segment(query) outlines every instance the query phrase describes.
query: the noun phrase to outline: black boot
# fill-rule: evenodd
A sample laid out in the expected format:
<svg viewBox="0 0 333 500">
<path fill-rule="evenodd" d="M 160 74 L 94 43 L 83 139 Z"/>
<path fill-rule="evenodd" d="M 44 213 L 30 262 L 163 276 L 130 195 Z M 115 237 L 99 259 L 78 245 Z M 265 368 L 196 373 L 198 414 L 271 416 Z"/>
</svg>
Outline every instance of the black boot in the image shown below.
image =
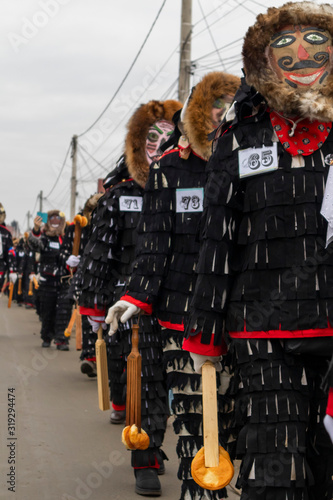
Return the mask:
<svg viewBox="0 0 333 500">
<path fill-rule="evenodd" d="M 125 422 L 126 418 L 126 411 L 124 410 L 114 410 L 114 408 L 111 412 L 110 421 L 110 423 L 115 424 L 122 424 Z"/>
<path fill-rule="evenodd" d="M 135 488 L 135 492 L 140 495 L 149 496 L 160 496 L 162 492 L 160 482 L 158 477 L 157 468 L 144 468 L 142 469 L 135 469 L 136 484 Z"/>
<path fill-rule="evenodd" d="M 69 351 L 69 348 L 68 343 L 64 342 L 62 342 L 57 344 L 57 350 L 65 351 Z"/>
</svg>

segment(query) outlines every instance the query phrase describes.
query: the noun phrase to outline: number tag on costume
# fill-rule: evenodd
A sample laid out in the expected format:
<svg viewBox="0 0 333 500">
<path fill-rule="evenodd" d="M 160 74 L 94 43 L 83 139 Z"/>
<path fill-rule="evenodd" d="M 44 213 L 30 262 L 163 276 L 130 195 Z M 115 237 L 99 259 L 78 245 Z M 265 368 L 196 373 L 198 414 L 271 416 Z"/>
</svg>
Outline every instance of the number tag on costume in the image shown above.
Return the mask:
<svg viewBox="0 0 333 500">
<path fill-rule="evenodd" d="M 277 143 L 273 143 L 273 146 L 268 147 L 264 146 L 260 148 L 250 148 L 238 151 L 239 170 L 239 174 L 240 178 L 266 173 L 278 169 Z"/>
<path fill-rule="evenodd" d="M 176 213 L 197 212 L 203 212 L 203 204 L 204 192 L 203 188 L 191 188 L 187 189 L 176 189 Z"/>
<path fill-rule="evenodd" d="M 61 243 L 57 242 L 50 241 L 49 243 L 49 247 L 55 249 L 60 249 L 60 244 Z"/>
<path fill-rule="evenodd" d="M 119 201 L 119 207 L 120 211 L 135 212 L 140 212 L 142 211 L 142 207 L 143 201 L 142 197 L 132 196 L 120 196 Z"/>
</svg>

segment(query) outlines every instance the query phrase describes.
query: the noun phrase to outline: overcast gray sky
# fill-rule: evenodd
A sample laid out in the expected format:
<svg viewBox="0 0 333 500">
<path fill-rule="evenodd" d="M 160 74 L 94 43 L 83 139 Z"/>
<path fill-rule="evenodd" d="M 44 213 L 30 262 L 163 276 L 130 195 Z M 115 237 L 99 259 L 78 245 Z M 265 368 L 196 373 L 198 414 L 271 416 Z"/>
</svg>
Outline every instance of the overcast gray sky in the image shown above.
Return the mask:
<svg viewBox="0 0 333 500">
<path fill-rule="evenodd" d="M 39 208 L 38 193 L 43 190 L 43 210 L 60 209 L 69 217 L 71 160 L 69 156 L 60 178 L 56 183 L 73 134 L 80 135 L 90 127 L 108 103 L 131 65 L 164 0 L 1 0 L 2 12 L 0 20 L 1 38 L 0 52 L 1 58 L 1 179 L 0 200 L 7 212 L 7 225 L 14 219 L 18 221 L 22 232 L 27 229 L 27 211 L 36 213 Z M 177 98 L 177 82 L 179 66 L 179 52 L 181 0 L 167 0 L 151 34 L 131 73 L 114 102 L 93 129 L 79 139 L 77 211 L 97 187 L 97 178 L 105 176 L 122 152 L 126 123 L 138 105 L 151 99 Z M 253 24 L 258 13 L 265 12 L 267 7 L 286 3 L 278 0 L 193 0 L 193 37 L 192 41 L 193 85 L 210 70 L 224 70 L 241 76 L 241 40 L 249 26 Z M 223 49 L 216 53 L 215 47 Z"/>
</svg>

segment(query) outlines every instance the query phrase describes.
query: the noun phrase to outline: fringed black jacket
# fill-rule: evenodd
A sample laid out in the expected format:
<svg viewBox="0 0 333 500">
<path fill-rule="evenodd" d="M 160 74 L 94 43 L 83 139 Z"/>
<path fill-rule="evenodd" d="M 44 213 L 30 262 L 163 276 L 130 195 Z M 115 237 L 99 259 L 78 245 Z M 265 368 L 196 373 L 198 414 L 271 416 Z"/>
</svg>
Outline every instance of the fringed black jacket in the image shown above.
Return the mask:
<svg viewBox="0 0 333 500">
<path fill-rule="evenodd" d="M 134 267 L 126 294 L 121 298 L 135 304 L 150 314 L 153 310 L 162 326 L 183 331 L 185 322 L 189 309 L 190 296 L 194 286 L 194 268 L 199 248 L 197 234 L 203 207 L 203 189 L 206 177 L 205 171 L 206 161 L 192 152 L 187 160 L 180 158 L 178 148 L 164 154 L 158 162 L 151 165 L 144 194 L 142 214 L 138 227 L 139 236 Z"/>
<path fill-rule="evenodd" d="M 319 150 L 307 156 L 292 156 L 285 150 L 275 134 L 266 108 L 259 108 L 258 114 L 238 119 L 237 113 L 233 123 L 225 126 L 208 166 L 208 177 L 205 193 L 205 205 L 202 223 L 200 227 L 201 247 L 197 271 L 198 275 L 187 331 L 188 335 L 202 334 L 201 343 L 221 345 L 224 330 L 232 337 L 255 337 L 259 338 L 332 335 L 333 313 L 333 246 L 325 247 L 327 223 L 320 212 L 330 160 L 333 153 L 333 135 L 332 130 Z M 261 164 L 261 173 L 256 172 L 257 165 L 255 157 L 244 177 L 240 177 L 239 167 L 242 161 L 238 151 L 264 147 L 266 151 L 266 161 Z M 277 147 L 278 168 L 270 170 L 271 163 L 267 155 Z M 263 150 L 257 149 L 251 152 L 262 156 Z"/>
</svg>

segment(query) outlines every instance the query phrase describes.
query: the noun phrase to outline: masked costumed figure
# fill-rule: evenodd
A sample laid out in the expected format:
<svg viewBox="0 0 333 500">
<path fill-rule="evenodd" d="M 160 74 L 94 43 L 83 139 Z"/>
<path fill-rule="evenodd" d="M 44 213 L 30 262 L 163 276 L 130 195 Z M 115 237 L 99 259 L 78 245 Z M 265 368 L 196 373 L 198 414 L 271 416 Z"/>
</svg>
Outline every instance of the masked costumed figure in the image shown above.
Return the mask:
<svg viewBox="0 0 333 500">
<path fill-rule="evenodd" d="M 224 335 L 233 357 L 234 375 L 229 394 L 235 399 L 234 429 L 237 434 L 237 445 L 234 455 L 242 460 L 237 486 L 242 489 L 243 500 L 332 499 L 332 448 L 323 426 L 327 395 L 320 387 L 332 352 L 333 316 L 333 247 L 326 245 L 327 222 L 320 212 L 333 151 L 332 119 L 333 87 L 332 60 L 333 8 L 304 1 L 269 9 L 266 15 L 260 15 L 245 36 L 243 53 L 246 81 L 235 97 L 235 104 L 227 117 L 231 120 L 220 130 L 210 162 L 205 194 L 205 206 L 201 228 L 201 246 L 198 265 L 198 277 L 184 347 L 204 360 L 210 356 L 220 356 Z"/>
<path fill-rule="evenodd" d="M 35 309 L 36 293 L 36 286 L 38 286 L 37 267 L 36 252 L 31 249 L 28 238 L 30 233 L 26 232 L 24 235 L 24 244 L 23 242 L 24 255 L 20 270 L 19 271 L 22 275 L 22 290 L 23 300 L 26 309 Z"/>
<path fill-rule="evenodd" d="M 56 327 L 57 299 L 60 288 L 60 277 L 61 277 L 59 260 L 60 250 L 63 240 L 64 232 L 66 223 L 64 214 L 58 210 L 50 210 L 47 215 L 47 222 L 41 232 L 42 218 L 38 216 L 34 219 L 34 226 L 29 235 L 29 244 L 32 249 L 40 254 L 40 274 L 38 294 L 39 298 L 40 316 L 42 324 L 41 331 L 42 347 L 50 347 L 51 340 L 55 337 Z M 56 347 L 61 350 L 60 344 Z"/>
<path fill-rule="evenodd" d="M 173 411 L 175 415 L 174 429 L 179 436 L 177 451 L 180 461 L 178 477 L 183 481 L 181 499 L 221 498 L 225 491 L 211 492 L 205 491 L 194 482 L 190 472 L 191 460 L 202 444 L 201 376 L 195 373 L 188 353 L 181 349 L 184 333 L 184 325 L 188 312 L 190 297 L 194 284 L 193 270 L 199 247 L 196 235 L 203 207 L 203 189 L 206 178 L 206 164 L 212 148 L 207 136 L 219 124 L 214 122 L 219 119 L 239 85 L 239 79 L 231 75 L 216 72 L 208 75 L 196 86 L 181 116 L 182 124 L 178 125 L 184 132 L 175 148 L 167 152 L 150 166 L 149 176 L 145 188 L 142 214 L 138 227 L 139 238 L 136 248 L 137 253 L 131 278 L 125 295 L 109 310 L 107 322 L 111 323 L 111 330 L 116 329 L 118 319 L 124 321 L 141 310 L 148 314 L 155 313 L 162 328 L 162 336 L 164 347 L 163 361 L 167 374 L 167 385 L 173 392 Z M 128 162 L 131 155 L 125 154 Z"/>
<path fill-rule="evenodd" d="M 57 345 L 61 346 L 61 350 L 68 350 L 68 337 L 65 336 L 65 331 L 71 318 L 72 310 L 75 300 L 76 293 L 74 280 L 73 286 L 70 290 L 70 283 L 75 273 L 80 262 L 80 257 L 88 241 L 91 225 L 91 214 L 96 207 L 99 199 L 102 195 L 100 192 L 89 197 L 80 215 L 85 218 L 87 223 L 81 229 L 79 244 L 78 255 L 72 255 L 75 232 L 75 222 L 72 223 L 67 226 L 61 247 L 59 260 L 61 279 L 57 303 L 57 316 L 55 334 L 54 338 Z M 96 361 L 94 349 L 96 336 L 90 336 L 91 330 L 89 322 L 85 316 L 81 318 L 82 322 L 82 345 L 81 360 L 88 358 L 88 364 L 85 368 L 85 372 L 89 376 L 96 377 L 95 361 Z"/>
<path fill-rule="evenodd" d="M 15 283 L 17 279 L 17 275 L 16 268 L 17 268 L 15 251 L 13 247 L 13 243 L 12 236 L 5 223 L 6 215 L 5 209 L 0 202 L 0 289 L 3 287 L 6 273 L 8 274 L 9 278 L 9 282 Z"/>
<path fill-rule="evenodd" d="M 81 313 L 89 315 L 91 321 L 96 323 L 95 331 L 100 323 L 106 327 L 104 319 L 108 307 L 120 298 L 131 274 L 137 237 L 136 231 L 142 206 L 143 188 L 148 176 L 149 165 L 156 155 L 160 155 L 159 146 L 167 140 L 174 127 L 172 120 L 174 113 L 181 108 L 181 103 L 171 100 L 166 101 L 152 101 L 139 107 L 129 122 L 125 148 L 126 162 L 123 156 L 117 166 L 106 178 L 104 182 L 105 194 L 99 201 L 92 223 L 92 232 L 78 271 L 82 277 L 80 286 L 81 292 L 79 300 Z M 142 359 L 142 379 L 141 426 L 149 434 L 150 442 L 148 450 L 136 450 L 131 452 L 136 481 L 135 491 L 142 495 L 161 495 L 161 486 L 157 475 L 163 472 L 163 453 L 160 448 L 163 442 L 168 413 L 167 394 L 161 362 L 162 352 L 160 328 L 155 317 L 140 317 L 139 348 Z M 126 384 L 126 358 L 131 349 L 131 320 L 119 326 L 119 331 L 108 340 L 108 363 L 112 406 L 111 423 L 123 423 L 125 418 Z"/>
</svg>

